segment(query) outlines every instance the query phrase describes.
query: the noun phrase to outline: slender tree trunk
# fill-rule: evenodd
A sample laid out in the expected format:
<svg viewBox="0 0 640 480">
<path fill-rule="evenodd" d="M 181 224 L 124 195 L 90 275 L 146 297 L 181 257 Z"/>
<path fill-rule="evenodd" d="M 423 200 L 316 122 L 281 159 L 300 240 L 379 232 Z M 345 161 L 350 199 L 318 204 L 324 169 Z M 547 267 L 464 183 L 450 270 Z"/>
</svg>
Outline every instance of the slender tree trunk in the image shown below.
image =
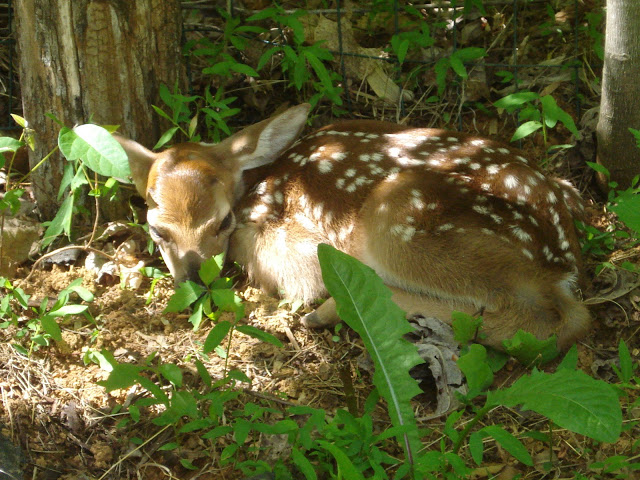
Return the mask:
<svg viewBox="0 0 640 480">
<path fill-rule="evenodd" d="M 52 113 L 67 126 L 90 122 L 101 124 L 120 124 L 122 132 L 147 145 L 153 145 L 161 133 L 159 119 L 150 106 L 159 103 L 158 90 L 160 84 L 184 86 L 184 70 L 181 51 L 181 20 L 179 0 L 17 0 L 15 5 L 17 42 L 20 65 L 20 77 L 24 114 L 34 132 L 36 148 L 30 155 L 30 167 L 36 166 L 56 145 L 59 126 L 45 114 Z M 59 206 L 57 196 L 65 160 L 57 153 L 37 169 L 32 178 L 34 192 L 43 219 L 53 218 Z M 123 215 L 127 202 L 104 202 L 103 210 L 108 216 Z"/>
<path fill-rule="evenodd" d="M 640 130 L 640 0 L 607 0 L 605 52 L 602 87 L 601 108 L 597 130 L 598 150 L 597 148 L 598 161 L 610 171 L 612 180 L 624 187 L 628 186 L 633 177 L 640 173 L 640 152 L 628 127 Z M 606 187 L 605 179 L 600 178 L 602 185 Z"/>
</svg>

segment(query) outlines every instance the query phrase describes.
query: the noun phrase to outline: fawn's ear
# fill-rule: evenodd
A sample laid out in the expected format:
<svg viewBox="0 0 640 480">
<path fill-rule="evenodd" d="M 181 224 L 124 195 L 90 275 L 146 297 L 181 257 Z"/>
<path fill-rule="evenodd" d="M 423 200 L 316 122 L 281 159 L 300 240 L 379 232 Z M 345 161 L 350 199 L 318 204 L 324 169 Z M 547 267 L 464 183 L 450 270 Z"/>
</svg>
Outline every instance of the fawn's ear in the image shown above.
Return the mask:
<svg viewBox="0 0 640 480">
<path fill-rule="evenodd" d="M 152 165 L 156 159 L 156 154 L 146 148 L 140 144 L 132 140 L 117 134 L 113 134 L 114 138 L 118 141 L 125 151 L 128 157 L 132 178 L 138 192 L 143 198 L 146 198 L 147 185 L 149 173 Z"/>
<path fill-rule="evenodd" d="M 230 158 L 242 171 L 258 167 L 274 161 L 295 142 L 305 125 L 311 105 L 307 104 L 301 104 L 265 120 L 245 128 L 217 145 L 216 151 L 227 151 Z"/>
</svg>

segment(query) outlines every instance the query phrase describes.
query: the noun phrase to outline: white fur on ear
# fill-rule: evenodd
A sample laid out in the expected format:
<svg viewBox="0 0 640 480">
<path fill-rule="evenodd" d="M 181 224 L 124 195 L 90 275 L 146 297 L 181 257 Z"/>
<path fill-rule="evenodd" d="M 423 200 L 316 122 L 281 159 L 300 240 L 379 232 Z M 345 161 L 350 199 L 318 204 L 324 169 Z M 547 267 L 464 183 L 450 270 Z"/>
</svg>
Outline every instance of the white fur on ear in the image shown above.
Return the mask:
<svg viewBox="0 0 640 480">
<path fill-rule="evenodd" d="M 152 165 L 156 159 L 156 154 L 149 150 L 139 143 L 118 134 L 113 134 L 113 137 L 118 141 L 125 151 L 129 159 L 130 168 L 133 181 L 139 194 L 144 198 L 146 197 L 147 184 L 149 172 Z"/>
<path fill-rule="evenodd" d="M 297 140 L 306 123 L 308 115 L 311 105 L 305 103 L 291 108 L 282 113 L 256 125 L 262 127 L 258 132 L 258 138 L 254 140 L 256 143 L 254 151 L 239 156 L 238 160 L 242 165 L 242 169 L 246 170 L 258 167 L 274 161 Z"/>
</svg>

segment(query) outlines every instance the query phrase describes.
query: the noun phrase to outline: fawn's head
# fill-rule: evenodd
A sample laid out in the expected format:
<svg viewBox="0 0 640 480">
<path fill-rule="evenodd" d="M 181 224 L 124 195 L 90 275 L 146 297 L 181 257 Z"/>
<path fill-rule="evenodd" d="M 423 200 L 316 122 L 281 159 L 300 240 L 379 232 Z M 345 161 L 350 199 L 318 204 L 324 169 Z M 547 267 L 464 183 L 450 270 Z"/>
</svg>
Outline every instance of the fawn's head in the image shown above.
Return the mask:
<svg viewBox="0 0 640 480">
<path fill-rule="evenodd" d="M 244 129 L 218 144 L 182 143 L 158 153 L 152 152 L 136 142 L 122 137 L 115 136 L 127 153 L 135 186 L 148 205 L 148 219 L 150 235 L 159 248 L 164 260 L 172 274 L 176 285 L 186 280 L 199 281 L 198 271 L 203 261 L 213 256 L 227 251 L 229 238 L 235 227 L 234 204 L 244 192 L 242 172 L 274 161 L 296 140 L 305 125 L 310 106 L 304 103 Z"/>
</svg>

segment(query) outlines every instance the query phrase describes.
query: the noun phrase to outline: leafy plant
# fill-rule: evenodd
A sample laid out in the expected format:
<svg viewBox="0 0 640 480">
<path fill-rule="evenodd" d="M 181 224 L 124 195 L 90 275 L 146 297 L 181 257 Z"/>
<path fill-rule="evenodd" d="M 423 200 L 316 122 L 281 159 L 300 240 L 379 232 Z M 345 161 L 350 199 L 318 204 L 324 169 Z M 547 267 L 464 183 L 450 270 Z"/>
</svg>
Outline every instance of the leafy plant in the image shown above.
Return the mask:
<svg viewBox="0 0 640 480">
<path fill-rule="evenodd" d="M 504 109 L 507 113 L 511 114 L 517 111 L 519 122 L 524 122 L 515 131 L 510 141 L 519 140 L 534 133 L 541 128 L 546 151 L 552 148 L 569 148 L 573 145 L 557 145 L 550 147 L 548 141 L 548 128 L 554 128 L 560 121 L 577 139 L 581 137 L 571 116 L 559 106 L 551 95 L 541 95 L 535 92 L 525 91 L 507 95 L 493 104 L 500 110 Z"/>
<path fill-rule="evenodd" d="M 16 327 L 15 339 L 21 342 L 12 344 L 15 350 L 26 356 L 42 347 L 49 346 L 52 340 L 58 342 L 62 342 L 62 334 L 58 321 L 74 315 L 82 315 L 93 323 L 93 318 L 88 311 L 88 306 L 70 302 L 70 297 L 73 292 L 86 302 L 93 302 L 93 294 L 81 285 L 83 279 L 76 279 L 58 294 L 57 300 L 50 306 L 48 297 L 43 298 L 38 307 L 30 307 L 28 303 L 30 296 L 21 289 L 13 286 L 7 278 L 0 278 L 0 287 L 5 293 L 0 303 L 0 319 L 4 320 L 0 324 L 0 328 Z M 21 309 L 26 320 L 14 313 L 16 307 Z M 25 340 L 29 342 L 28 348 L 23 345 Z M 26 318 L 32 315 L 32 318 Z"/>
<path fill-rule="evenodd" d="M 96 125 L 84 124 L 71 129 L 66 127 L 61 128 L 58 139 L 58 147 L 67 160 L 58 194 L 58 199 L 65 197 L 54 219 L 43 224 L 47 226 L 41 246 L 45 247 L 50 244 L 61 234 L 70 237 L 74 212 L 84 209 L 78 204 L 81 189 L 87 184 L 90 188 L 89 195 L 97 198 L 104 197 L 113 198 L 117 191 L 118 185 L 116 178 L 123 182 L 130 175 L 128 159 L 123 149 L 107 129 Z M 109 178 L 103 183 L 99 182 L 97 177 L 90 174 L 89 170 Z"/>
<path fill-rule="evenodd" d="M 468 78 L 468 74 L 464 63 L 484 57 L 487 53 L 484 48 L 472 47 L 468 47 L 453 51 L 449 57 L 444 57 L 438 60 L 435 65 L 435 71 L 438 97 L 442 95 L 447 86 L 447 76 L 450 69 L 458 76 L 464 80 Z"/>
</svg>

